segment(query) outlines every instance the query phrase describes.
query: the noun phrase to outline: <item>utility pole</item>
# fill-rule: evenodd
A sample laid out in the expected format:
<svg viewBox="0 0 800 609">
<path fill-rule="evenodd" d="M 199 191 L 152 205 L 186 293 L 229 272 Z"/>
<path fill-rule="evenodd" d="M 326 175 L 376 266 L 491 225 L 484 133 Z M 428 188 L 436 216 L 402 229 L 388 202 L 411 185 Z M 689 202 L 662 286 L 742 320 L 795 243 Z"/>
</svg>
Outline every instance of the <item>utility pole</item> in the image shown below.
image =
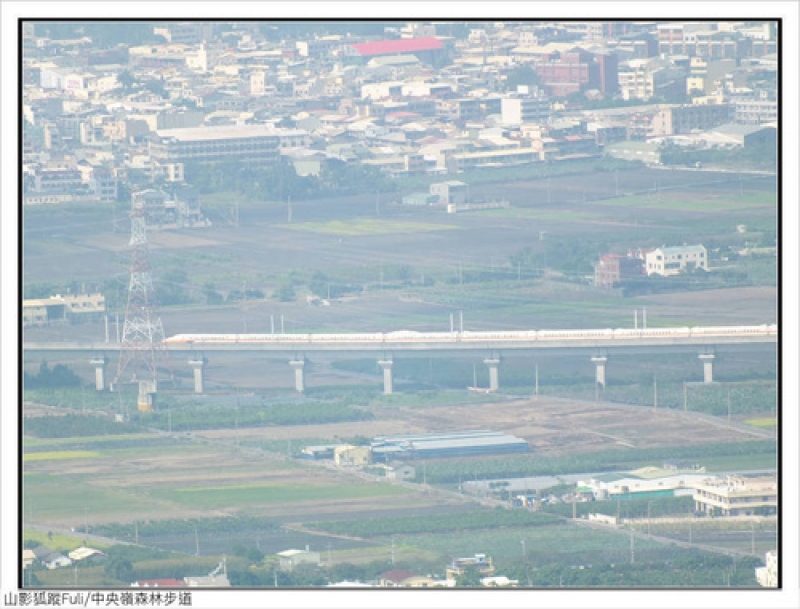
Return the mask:
<svg viewBox="0 0 800 609">
<path fill-rule="evenodd" d="M 535 366 L 535 399 L 538 400 L 539 392 L 539 378 L 538 367 L 538 363 L 536 363 Z"/>
<path fill-rule="evenodd" d="M 288 209 L 288 223 L 292 223 L 292 210 L 291 203 L 291 199 L 290 195 L 287 199 Z"/>
<path fill-rule="evenodd" d="M 460 328 L 460 332 L 463 333 L 464 329 L 463 318 L 463 310 L 459 311 Z"/>
<path fill-rule="evenodd" d="M 655 373 L 654 376 L 653 380 L 654 394 L 654 411 L 657 410 L 658 402 L 657 385 L 657 381 Z"/>
<path fill-rule="evenodd" d="M 687 409 L 688 407 L 688 391 L 687 393 L 688 386 L 686 381 L 684 381 L 683 386 L 683 393 L 684 411 L 685 415 L 688 411 Z"/>
<path fill-rule="evenodd" d="M 631 528 L 630 533 L 630 563 L 633 564 L 635 563 L 635 549 L 634 544 L 635 546 L 634 537 L 634 532 L 633 528 Z"/>
<path fill-rule="evenodd" d="M 731 424 L 731 393 L 730 389 L 728 389 L 727 396 L 727 411 L 728 415 L 727 416 L 728 426 L 732 425 Z"/>
<path fill-rule="evenodd" d="M 139 545 L 138 526 L 138 521 L 135 521 L 134 525 L 135 527 L 135 545 Z"/>
<path fill-rule="evenodd" d="M 450 332 L 453 333 L 454 331 L 454 317 L 453 313 L 450 313 Z"/>
</svg>

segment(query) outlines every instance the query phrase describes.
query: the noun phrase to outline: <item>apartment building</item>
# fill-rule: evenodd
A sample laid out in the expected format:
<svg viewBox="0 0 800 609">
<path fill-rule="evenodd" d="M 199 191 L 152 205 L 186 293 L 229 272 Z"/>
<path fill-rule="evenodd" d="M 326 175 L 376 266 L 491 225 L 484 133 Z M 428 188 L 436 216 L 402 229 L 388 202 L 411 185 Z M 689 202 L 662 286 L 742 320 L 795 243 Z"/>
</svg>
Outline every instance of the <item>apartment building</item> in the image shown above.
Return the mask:
<svg viewBox="0 0 800 609">
<path fill-rule="evenodd" d="M 738 476 L 729 476 L 724 479 L 711 479 L 691 484 L 696 510 L 715 515 L 726 516 L 746 516 L 759 514 L 774 513 L 777 509 L 777 482 L 774 477 L 752 478 L 746 478 Z"/>
<path fill-rule="evenodd" d="M 759 125 L 765 123 L 777 122 L 778 118 L 778 105 L 777 100 L 761 99 L 733 99 L 731 103 L 734 115 L 734 123 L 745 125 Z"/>
<path fill-rule="evenodd" d="M 507 125 L 520 125 L 523 123 L 534 123 L 538 124 L 547 123 L 550 116 L 550 102 L 548 98 L 544 96 L 520 96 L 514 97 L 502 98 L 500 101 L 501 107 L 500 111 L 502 124 Z"/>
</svg>

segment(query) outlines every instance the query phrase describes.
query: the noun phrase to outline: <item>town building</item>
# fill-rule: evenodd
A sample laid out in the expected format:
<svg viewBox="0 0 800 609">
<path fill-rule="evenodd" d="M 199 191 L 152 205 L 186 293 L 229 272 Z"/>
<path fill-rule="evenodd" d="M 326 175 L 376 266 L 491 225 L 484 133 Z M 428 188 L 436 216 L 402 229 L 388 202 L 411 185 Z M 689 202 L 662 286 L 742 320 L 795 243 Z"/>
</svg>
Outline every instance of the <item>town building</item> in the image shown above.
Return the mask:
<svg viewBox="0 0 800 609">
<path fill-rule="evenodd" d="M 36 556 L 32 549 L 22 549 L 22 568 L 25 569 L 33 565 L 34 561 L 36 560 Z"/>
<path fill-rule="evenodd" d="M 730 100 L 734 113 L 734 120 L 737 124 L 752 125 L 758 125 L 766 123 L 776 123 L 778 119 L 778 104 L 777 99 L 769 99 L 767 95 L 755 99 L 743 97 L 735 97 Z"/>
<path fill-rule="evenodd" d="M 732 111 L 730 104 L 693 104 L 668 107 L 663 109 L 654 116 L 651 123 L 650 136 L 659 136 L 689 134 L 695 131 L 704 131 L 731 121 Z"/>
<path fill-rule="evenodd" d="M 657 248 L 645 254 L 645 269 L 648 276 L 655 274 L 666 276 L 676 275 L 685 271 L 692 271 L 696 269 L 708 270 L 707 249 L 701 245 L 695 245 L 689 246 L 682 246 Z"/>
<path fill-rule="evenodd" d="M 466 183 L 454 180 L 430 184 L 430 194 L 438 197 L 438 203 L 451 204 L 468 203 L 469 187 Z"/>
<path fill-rule="evenodd" d="M 71 294 L 63 295 L 57 294 L 48 298 L 23 300 L 23 313 L 22 317 L 23 327 L 30 327 L 45 326 L 55 323 L 65 323 L 69 321 L 79 322 L 98 318 L 106 311 L 104 294 L 99 293 L 90 294 Z"/>
<path fill-rule="evenodd" d="M 749 478 L 738 476 L 729 476 L 723 479 L 713 478 L 692 484 L 693 493 L 696 509 L 710 515 L 734 516 L 767 515 L 777 513 L 777 480 L 773 477 Z"/>
<path fill-rule="evenodd" d="M 308 133 L 302 130 L 279 129 L 269 125 L 240 125 L 158 130 L 149 148 L 151 156 L 160 163 L 191 163 L 238 162 L 255 165 L 272 165 L 277 163 L 283 150 L 308 146 Z"/>
<path fill-rule="evenodd" d="M 433 37 L 422 37 L 418 38 L 389 40 L 351 44 L 344 47 L 344 53 L 346 57 L 360 60 L 365 63 L 374 57 L 397 55 L 407 55 L 412 54 L 425 63 L 432 64 L 446 57 L 449 51 L 449 46 L 441 39 Z"/>
<path fill-rule="evenodd" d="M 371 447 L 367 446 L 356 446 L 346 445 L 344 446 L 337 446 L 334 450 L 334 463 L 338 466 L 359 466 L 368 465 L 372 460 Z"/>
<path fill-rule="evenodd" d="M 601 258 L 595 265 L 595 286 L 602 287 L 614 287 L 614 285 L 627 280 L 640 278 L 646 274 L 644 266 L 644 260 L 639 257 L 635 257 L 631 255 L 625 255 L 605 254 Z"/>
<path fill-rule="evenodd" d="M 599 53 L 595 54 L 579 48 L 575 48 L 567 52 L 559 53 L 545 61 L 534 62 L 533 67 L 541 82 L 541 88 L 549 95 L 559 97 L 589 90 L 597 90 L 606 95 L 612 95 L 618 90 L 618 63 L 616 55 Z"/>
<path fill-rule="evenodd" d="M 484 554 L 476 554 L 472 557 L 464 558 L 456 558 L 446 569 L 446 580 L 455 580 L 460 576 L 464 575 L 468 570 L 476 570 L 483 578 L 494 577 L 495 569 L 492 559 Z"/>
</svg>

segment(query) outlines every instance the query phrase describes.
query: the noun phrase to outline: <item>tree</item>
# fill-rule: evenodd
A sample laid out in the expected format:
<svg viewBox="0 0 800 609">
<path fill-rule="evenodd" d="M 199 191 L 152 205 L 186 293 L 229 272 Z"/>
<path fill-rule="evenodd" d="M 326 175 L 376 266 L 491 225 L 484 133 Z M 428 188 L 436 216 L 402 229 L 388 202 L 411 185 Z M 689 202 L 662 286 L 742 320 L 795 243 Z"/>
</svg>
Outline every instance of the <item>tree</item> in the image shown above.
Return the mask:
<svg viewBox="0 0 800 609">
<path fill-rule="evenodd" d="M 283 282 L 273 293 L 273 298 L 279 301 L 284 302 L 292 302 L 296 300 L 296 294 L 294 286 L 291 282 Z"/>
<path fill-rule="evenodd" d="M 516 91 L 519 85 L 525 85 L 530 87 L 534 87 L 540 85 L 540 80 L 538 75 L 530 65 L 525 64 L 518 67 L 510 72 L 505 81 L 507 90 Z"/>
<path fill-rule="evenodd" d="M 117 75 L 117 80 L 125 91 L 130 91 L 134 85 L 137 81 L 136 77 L 128 70 L 124 70 Z"/>
<path fill-rule="evenodd" d="M 154 94 L 159 95 L 161 98 L 166 99 L 169 97 L 169 93 L 166 90 L 163 81 L 159 79 L 153 79 L 145 82 L 144 87 L 149 91 Z"/>
<path fill-rule="evenodd" d="M 316 271 L 311 278 L 308 285 L 310 290 L 316 295 L 322 298 L 327 297 L 327 293 L 329 282 L 327 275 L 320 271 Z"/>
<path fill-rule="evenodd" d="M 481 587 L 481 572 L 475 567 L 469 566 L 464 568 L 464 572 L 456 577 L 456 587 Z"/>
<path fill-rule="evenodd" d="M 131 582 L 133 578 L 133 566 L 129 559 L 113 556 L 106 561 L 104 568 L 104 572 L 106 576 L 122 582 Z"/>
</svg>

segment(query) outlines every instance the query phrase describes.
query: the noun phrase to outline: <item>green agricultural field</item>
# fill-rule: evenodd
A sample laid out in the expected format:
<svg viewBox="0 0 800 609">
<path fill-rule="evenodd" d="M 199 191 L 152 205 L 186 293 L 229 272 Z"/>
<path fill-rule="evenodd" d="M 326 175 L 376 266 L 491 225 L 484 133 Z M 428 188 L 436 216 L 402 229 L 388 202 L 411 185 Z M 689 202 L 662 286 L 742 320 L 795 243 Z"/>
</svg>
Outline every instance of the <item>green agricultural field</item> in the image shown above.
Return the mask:
<svg viewBox="0 0 800 609">
<path fill-rule="evenodd" d="M 721 457 L 710 457 L 704 458 L 699 462 L 710 472 L 732 472 L 746 470 L 751 470 L 774 469 L 777 467 L 777 453 L 762 453 L 760 454 L 723 456 Z"/>
<path fill-rule="evenodd" d="M 775 209 L 777 196 L 773 193 L 756 193 L 734 194 L 725 196 L 694 194 L 689 197 L 682 193 L 661 191 L 642 195 L 627 196 L 610 199 L 597 200 L 587 202 L 593 205 L 633 208 L 667 210 L 686 212 L 717 213 L 759 208 Z"/>
<path fill-rule="evenodd" d="M 334 235 L 345 236 L 383 235 L 459 229 L 456 225 L 437 224 L 360 218 L 346 221 L 311 222 L 287 224 L 282 228 Z"/>
<path fill-rule="evenodd" d="M 79 534 L 72 535 L 48 532 L 27 528 L 23 528 L 23 542 L 36 542 L 50 549 L 58 552 L 65 553 L 72 551 L 84 545 L 84 536 Z M 112 545 L 92 540 L 91 545 L 95 549 L 104 550 Z"/>
<path fill-rule="evenodd" d="M 25 479 L 23 503 L 23 515 L 34 523 L 69 520 L 82 523 L 87 517 L 90 523 L 95 515 L 104 517 L 114 514 L 127 514 L 137 511 L 148 514 L 154 507 L 153 500 L 137 490 L 123 490 L 105 486 L 95 486 L 75 477 L 50 476 L 47 480 L 35 480 Z"/>
<path fill-rule="evenodd" d="M 478 213 L 500 218 L 523 218 L 544 221 L 584 222 L 599 221 L 603 220 L 603 216 L 598 213 L 594 213 L 583 211 L 558 211 L 551 209 L 509 208 L 485 210 L 470 213 Z"/>
<path fill-rule="evenodd" d="M 315 523 L 308 527 L 332 533 L 367 537 L 430 532 L 439 533 L 447 531 L 462 532 L 468 530 L 495 528 L 524 525 L 529 526 L 546 526 L 560 523 L 560 518 L 548 514 L 536 513 L 520 510 L 484 510 L 481 511 L 423 517 L 399 517 L 391 519 L 374 519 Z"/>
<path fill-rule="evenodd" d="M 774 429 L 776 425 L 776 419 L 773 417 L 768 417 L 764 418 L 755 418 L 742 421 L 746 424 L 757 428 Z"/>
<path fill-rule="evenodd" d="M 23 462 L 47 461 L 54 460 L 81 459 L 94 459 L 100 457 L 100 453 L 92 451 L 57 451 L 53 452 L 46 452 L 28 453 L 23 455 Z"/>
<path fill-rule="evenodd" d="M 404 488 L 386 485 L 346 484 L 334 486 L 304 486 L 269 484 L 249 484 L 238 486 L 186 488 L 163 491 L 160 496 L 167 499 L 193 507 L 218 508 L 263 504 L 343 500 L 406 494 L 412 491 Z"/>
<path fill-rule="evenodd" d="M 141 433 L 137 434 L 115 435 L 108 435 L 77 437 L 53 438 L 23 438 L 23 445 L 25 449 L 33 448 L 37 449 L 49 447 L 54 447 L 77 444 L 86 445 L 90 445 L 110 443 L 118 444 L 135 443 L 154 439 L 161 438 L 160 434 L 152 433 Z"/>
<path fill-rule="evenodd" d="M 437 551 L 449 558 L 472 556 L 477 553 L 485 553 L 492 558 L 500 568 L 505 563 L 518 561 L 522 557 L 523 541 L 527 560 L 534 566 L 542 567 L 555 564 L 572 565 L 598 563 L 623 563 L 629 561 L 630 551 L 630 537 L 625 534 L 566 524 L 558 524 L 550 526 L 521 527 L 470 531 L 469 535 L 437 534 L 398 536 L 399 543 L 430 551 Z M 666 551 L 664 545 L 651 541 L 636 539 L 635 546 L 638 559 L 643 561 L 655 559 Z"/>
</svg>

